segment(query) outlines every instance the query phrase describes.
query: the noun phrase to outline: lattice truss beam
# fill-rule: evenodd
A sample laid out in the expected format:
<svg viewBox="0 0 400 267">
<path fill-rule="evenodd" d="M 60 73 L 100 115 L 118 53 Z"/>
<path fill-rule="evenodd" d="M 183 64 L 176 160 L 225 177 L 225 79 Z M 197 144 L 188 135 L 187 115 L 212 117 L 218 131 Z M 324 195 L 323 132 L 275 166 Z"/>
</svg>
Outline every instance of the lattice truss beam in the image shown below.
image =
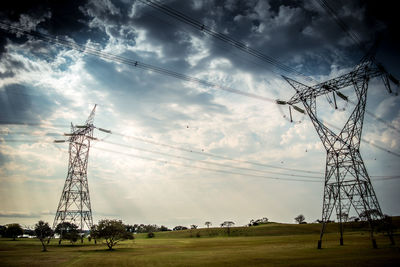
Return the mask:
<svg viewBox="0 0 400 267">
<path fill-rule="evenodd" d="M 390 79 L 398 86 L 398 81 L 384 70 L 382 66 L 377 64 L 371 57 L 369 60 L 363 60 L 353 71 L 338 77 L 313 86 L 308 86 L 286 77 L 283 78 L 295 89 L 296 93 L 289 101 L 276 101 L 280 104 L 288 104 L 301 111 L 298 107 L 293 105 L 302 102 L 327 152 L 326 161 L 323 205 L 322 212 L 322 227 L 319 246 L 324 232 L 325 226 L 334 210 L 340 224 L 341 242 L 343 245 L 343 230 L 342 223 L 347 221 L 351 205 L 359 215 L 366 216 L 372 228 L 373 221 L 381 219 L 383 215 L 359 150 L 360 146 L 369 79 L 381 76 L 388 91 L 391 92 Z M 336 134 L 324 124 L 317 116 L 316 98 L 334 92 L 343 98 L 346 96 L 337 91 L 350 86 L 354 88 L 357 102 L 351 114 L 339 134 Z"/>
<path fill-rule="evenodd" d="M 68 171 L 67 175 L 53 224 L 54 229 L 60 222 L 70 222 L 76 224 L 81 231 L 85 228 L 90 229 L 93 224 L 91 205 L 90 201 L 89 188 L 87 176 L 87 171 L 90 143 L 93 138 L 94 125 L 93 124 L 96 106 L 95 105 L 84 126 L 75 126 L 71 124 L 71 133 L 65 135 L 70 136 L 69 140 L 69 156 Z"/>
</svg>

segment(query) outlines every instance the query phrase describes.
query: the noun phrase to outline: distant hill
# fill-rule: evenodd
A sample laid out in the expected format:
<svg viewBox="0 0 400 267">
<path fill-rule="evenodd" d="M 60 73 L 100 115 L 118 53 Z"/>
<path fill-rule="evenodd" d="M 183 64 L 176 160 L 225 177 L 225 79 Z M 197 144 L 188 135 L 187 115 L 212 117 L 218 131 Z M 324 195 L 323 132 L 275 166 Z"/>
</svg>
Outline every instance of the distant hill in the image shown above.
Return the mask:
<svg viewBox="0 0 400 267">
<path fill-rule="evenodd" d="M 319 235 L 321 228 L 321 224 L 317 223 L 303 224 L 291 224 L 270 222 L 256 226 L 244 227 L 231 227 L 229 236 L 235 237 L 236 236 L 282 236 L 291 235 L 312 234 Z M 224 237 L 228 236 L 228 232 L 227 228 L 214 227 L 212 228 L 208 228 L 192 229 L 175 231 L 155 232 L 155 238 L 185 238 L 218 237 Z M 365 231 L 369 231 L 369 226 L 367 222 L 349 222 L 344 225 L 344 232 Z M 326 233 L 337 232 L 339 228 L 338 223 L 328 223 L 325 231 Z M 393 217 L 393 225 L 396 230 L 400 230 L 400 216 Z M 138 238 L 147 238 L 147 233 L 134 235 Z"/>
</svg>

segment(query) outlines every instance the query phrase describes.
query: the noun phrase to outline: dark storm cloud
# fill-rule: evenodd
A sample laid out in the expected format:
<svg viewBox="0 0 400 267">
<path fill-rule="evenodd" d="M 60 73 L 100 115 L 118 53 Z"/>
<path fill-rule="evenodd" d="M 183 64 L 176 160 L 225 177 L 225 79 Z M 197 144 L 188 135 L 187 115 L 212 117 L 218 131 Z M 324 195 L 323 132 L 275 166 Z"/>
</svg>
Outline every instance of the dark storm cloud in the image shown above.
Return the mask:
<svg viewBox="0 0 400 267">
<path fill-rule="evenodd" d="M 354 65 L 344 56 L 350 56 L 357 60 L 363 53 L 354 50 L 354 43 L 342 41 L 347 37 L 325 12 L 315 2 L 282 0 L 266 1 L 227 1 L 165 1 L 168 5 L 218 31 L 226 34 L 284 62 L 288 65 L 302 69 L 311 74 L 316 71 L 328 71 L 332 62 L 337 61 L 342 64 Z M 209 57 L 201 62 L 205 64 L 211 59 L 217 57 L 227 57 L 239 68 L 262 73 L 266 70 L 246 63 L 245 57 L 252 57 L 239 52 L 240 56 L 231 56 L 239 54 L 236 49 L 217 40 L 211 39 L 199 32 L 141 3 L 124 1 L 31 1 L 24 5 L 16 1 L 8 1 L 2 4 L 2 17 L 12 21 L 21 20 L 22 15 L 28 16 L 32 24 L 38 23 L 37 29 L 56 35 L 69 36 L 79 43 L 83 43 L 90 39 L 103 46 L 112 37 L 132 46 L 136 44 L 137 30 L 145 30 L 147 43 L 161 46 L 165 61 L 170 61 L 170 67 L 177 71 L 183 71 L 190 67 L 187 61 L 190 55 L 196 52 L 191 41 L 191 36 L 196 36 L 207 41 L 207 47 L 211 52 Z M 384 26 L 392 21 L 385 17 L 379 11 L 374 11 L 375 4 L 371 1 L 360 3 L 356 1 L 336 1 L 332 4 L 344 21 L 366 41 L 374 40 L 374 25 L 380 20 Z M 5 40 L 3 35 L 0 49 L 4 49 Z M 344 50 L 353 47 L 353 53 Z M 264 63 L 268 69 L 268 64 Z M 205 66 L 195 66 L 200 68 Z"/>
<path fill-rule="evenodd" d="M 56 35 L 69 36 L 79 43 L 84 43 L 89 39 L 103 46 L 108 42 L 114 41 L 134 47 L 137 45 L 138 31 L 145 31 L 145 42 L 161 49 L 162 56 L 149 52 L 136 53 L 126 52 L 124 56 L 192 75 L 209 67 L 209 62 L 216 58 L 228 58 L 236 68 L 249 72 L 261 74 L 273 67 L 204 34 L 156 10 L 137 1 L 104 1 L 33 1 L 26 5 L 18 4 L 18 1 L 4 4 L 2 16 L 11 21 L 20 21 L 24 14 L 30 20 L 33 28 Z M 219 32 L 224 33 L 256 49 L 281 61 L 285 64 L 311 75 L 330 73 L 332 63 L 344 67 L 353 66 L 363 54 L 348 38 L 333 20 L 315 2 L 279 0 L 267 1 L 237 1 L 227 0 L 225 1 L 164 1 L 167 5 L 199 21 Z M 383 19 L 382 13 L 373 9 L 373 1 L 364 2 L 354 1 L 335 1 L 332 5 L 343 20 L 348 24 L 350 29 L 356 31 L 362 41 L 372 41 L 378 28 L 385 29 L 391 22 L 389 18 Z M 199 52 L 193 43 L 193 36 L 205 41 L 205 49 L 209 49 L 209 55 L 191 66 L 189 58 Z M 4 38 L 1 38 L 0 43 L 4 45 Z M 25 40 L 20 38 L 19 43 Z M 11 73 L 2 73 L 6 76 Z"/>
<path fill-rule="evenodd" d="M 218 31 L 225 33 L 234 38 L 245 43 L 267 55 L 272 56 L 293 67 L 297 67 L 309 74 L 328 72 L 332 63 L 347 67 L 355 64 L 363 54 L 324 10 L 315 3 L 311 4 L 306 1 L 201 1 L 194 2 L 187 1 L 167 1 L 168 5 Z M 193 51 L 190 43 L 186 41 L 187 35 L 181 33 L 182 31 L 192 35 L 208 38 L 197 31 L 174 20 L 149 7 L 136 8 L 136 14 L 131 22 L 132 24 L 146 29 L 149 42 L 156 44 L 162 44 L 166 57 L 175 57 L 186 58 Z M 357 33 L 362 41 L 370 45 L 375 38 L 376 31 L 382 28 L 376 19 L 371 17 L 365 18 L 365 3 L 343 1 L 334 3 L 334 7 L 341 18 L 351 29 Z M 266 70 L 247 64 L 243 64 L 243 57 L 235 57 L 236 49 L 211 38 L 208 42 L 208 47 L 211 51 L 209 59 L 220 56 L 229 58 L 237 67 L 256 72 Z"/>
<path fill-rule="evenodd" d="M 79 43 L 83 43 L 90 39 L 101 43 L 107 41 L 107 35 L 96 29 L 87 26 L 91 18 L 82 11 L 82 6 L 86 4 L 86 1 L 70 1 L 66 0 L 56 1 L 42 1 L 38 0 L 26 1 L 15 0 L 17 1 L 2 1 L 0 11 L 0 16 L 1 20 L 21 26 L 30 29 L 36 29 L 53 35 L 64 36 L 68 36 Z M 27 37 L 20 37 L 1 31 L 0 40 L 0 54 L 3 53 L 8 39 L 13 42 L 21 44 L 27 41 Z"/>
</svg>

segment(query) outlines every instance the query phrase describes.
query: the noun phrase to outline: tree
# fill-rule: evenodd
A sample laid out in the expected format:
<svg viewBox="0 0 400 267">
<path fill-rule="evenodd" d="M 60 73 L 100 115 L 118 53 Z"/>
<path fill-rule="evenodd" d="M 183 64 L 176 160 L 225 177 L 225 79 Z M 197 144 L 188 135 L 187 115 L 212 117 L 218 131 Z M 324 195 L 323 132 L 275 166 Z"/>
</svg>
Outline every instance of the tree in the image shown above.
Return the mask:
<svg viewBox="0 0 400 267">
<path fill-rule="evenodd" d="M 301 214 L 299 215 L 298 216 L 293 219 L 300 224 L 304 223 L 305 219 L 304 215 Z"/>
<path fill-rule="evenodd" d="M 162 225 L 161 225 L 159 229 L 161 231 L 170 231 L 172 230 L 167 227 Z"/>
<path fill-rule="evenodd" d="M 232 221 L 224 221 L 221 225 L 221 227 L 225 227 L 227 228 L 227 232 L 229 236 L 230 234 L 230 230 L 231 226 L 235 225 L 236 224 Z"/>
<path fill-rule="evenodd" d="M 184 226 L 175 226 L 173 229 L 173 231 L 182 230 L 187 230 L 188 228 Z"/>
<path fill-rule="evenodd" d="M 192 226 L 191 224 L 191 229 L 197 229 L 198 227 L 198 226 L 193 224 Z"/>
<path fill-rule="evenodd" d="M 267 217 L 263 217 L 263 218 L 255 220 L 254 219 L 250 220 L 250 222 L 248 226 L 256 226 L 261 224 L 265 224 L 268 223 L 268 219 Z"/>
<path fill-rule="evenodd" d="M 43 252 L 47 251 L 46 244 L 48 242 L 44 242 L 49 239 L 54 235 L 52 234 L 54 234 L 48 223 L 41 220 L 35 225 L 34 233 L 41 242 L 42 244 L 42 250 Z"/>
<path fill-rule="evenodd" d="M 94 239 L 94 243 L 97 244 L 97 240 L 99 237 L 98 226 L 96 225 L 92 225 L 90 231 L 90 237 Z"/>
<path fill-rule="evenodd" d="M 8 224 L 6 229 L 5 232 L 5 236 L 13 238 L 13 241 L 15 241 L 18 236 L 23 234 L 23 230 L 21 226 L 19 224 L 15 223 L 13 224 Z"/>
<path fill-rule="evenodd" d="M 1 225 L 0 226 L 0 235 L 1 237 L 5 237 L 6 229 L 8 227 Z"/>
<path fill-rule="evenodd" d="M 125 227 L 127 232 L 134 233 L 136 230 L 136 225 L 130 225 L 129 224 L 125 225 Z"/>
<path fill-rule="evenodd" d="M 370 210 L 366 210 L 362 212 L 359 214 L 359 218 L 363 221 L 368 221 L 369 219 L 374 220 L 376 218 L 378 218 L 383 215 L 377 210 L 376 209 L 372 209 Z"/>
<path fill-rule="evenodd" d="M 163 231 L 168 231 L 169 229 L 164 226 L 159 227 L 155 224 L 151 225 L 152 224 L 147 225 L 141 224 L 135 224 L 132 226 L 133 225 L 128 225 L 127 228 L 129 232 L 140 233 L 145 233 Z"/>
<path fill-rule="evenodd" d="M 394 238 L 394 233 L 396 229 L 396 225 L 393 224 L 393 221 L 391 216 L 385 214 L 382 219 L 377 222 L 377 226 L 376 231 L 379 232 L 385 232 L 387 233 L 392 245 L 396 244 L 395 243 Z"/>
<path fill-rule="evenodd" d="M 349 215 L 346 213 L 341 213 L 341 216 L 338 216 L 341 218 L 342 222 L 347 222 L 349 219 Z"/>
<path fill-rule="evenodd" d="M 207 227 L 208 229 L 211 224 L 212 226 L 212 223 L 208 221 L 206 221 L 205 224 Z"/>
<path fill-rule="evenodd" d="M 121 220 L 113 220 L 103 219 L 105 220 L 100 220 L 98 225 L 94 227 L 92 227 L 91 235 L 96 238 L 104 238 L 109 249 L 110 250 L 114 249 L 113 248 L 119 241 L 130 238 L 134 238 L 133 237 L 132 233 L 131 233 L 126 230 L 126 226 L 123 224 Z"/>
<path fill-rule="evenodd" d="M 355 216 L 352 216 L 347 219 L 351 222 L 358 222 L 360 219 L 359 218 Z"/>
<path fill-rule="evenodd" d="M 59 245 L 63 239 L 70 240 L 71 244 L 72 243 L 76 242 L 79 238 L 80 237 L 79 234 L 78 226 L 72 223 L 68 222 L 63 222 L 58 224 L 54 232 L 60 235 L 59 241 Z"/>
<path fill-rule="evenodd" d="M 149 232 L 147 235 L 148 238 L 154 238 L 155 236 L 156 235 L 152 232 Z"/>
</svg>

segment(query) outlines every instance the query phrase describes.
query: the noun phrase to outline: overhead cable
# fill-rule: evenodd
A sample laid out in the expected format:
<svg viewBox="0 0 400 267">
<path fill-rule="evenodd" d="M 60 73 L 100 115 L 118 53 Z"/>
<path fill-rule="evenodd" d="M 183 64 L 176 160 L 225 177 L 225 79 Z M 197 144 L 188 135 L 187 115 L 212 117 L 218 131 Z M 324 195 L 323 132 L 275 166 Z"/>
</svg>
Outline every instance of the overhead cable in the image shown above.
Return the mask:
<svg viewBox="0 0 400 267">
<path fill-rule="evenodd" d="M 313 79 L 297 70 L 291 67 L 284 64 L 276 59 L 250 47 L 250 46 L 242 42 L 236 40 L 223 33 L 217 32 L 205 25 L 201 22 L 194 19 L 166 5 L 154 0 L 139 0 L 139 1 L 164 13 L 203 32 L 207 34 L 231 45 L 235 47 L 276 67 L 282 70 L 287 73 L 296 74 L 294 75 L 300 76 L 309 81 L 313 81 Z"/>
<path fill-rule="evenodd" d="M 255 165 L 263 167 L 279 169 L 284 170 L 300 172 L 306 173 L 310 173 L 321 174 L 321 172 L 308 170 L 304 170 L 293 168 L 282 167 L 273 165 L 265 164 L 252 161 L 236 159 L 208 152 L 205 152 L 204 149 L 198 149 L 192 148 L 190 149 L 177 146 L 158 142 L 148 139 L 123 134 L 112 131 L 111 133 L 117 135 L 128 138 L 144 142 L 160 146 L 167 147 L 173 149 L 197 154 L 205 156 L 208 156 L 221 159 L 228 160 L 240 163 L 245 163 L 253 165 Z"/>
<path fill-rule="evenodd" d="M 126 58 L 121 56 L 103 52 L 96 48 L 79 44 L 65 39 L 34 31 L 29 31 L 20 27 L 14 26 L 4 22 L 0 22 L 0 29 L 2 29 L 11 32 L 15 32 L 36 38 L 48 42 L 54 43 L 80 52 L 116 62 L 138 68 L 155 72 L 164 75 L 176 78 L 185 81 L 199 84 L 214 89 L 221 90 L 264 101 L 275 103 L 275 100 L 271 98 L 250 93 L 238 90 L 230 87 L 224 86 L 218 84 L 194 77 L 193 77 L 163 68 L 148 64 L 135 60 Z"/>
<path fill-rule="evenodd" d="M 304 79 L 311 82 L 317 82 L 316 80 L 286 65 L 272 57 L 268 56 L 257 50 L 252 48 L 244 43 L 234 39 L 225 34 L 217 32 L 208 27 L 201 22 L 196 20 L 191 17 L 156 0 L 138 0 L 141 2 L 153 8 L 182 22 L 191 26 L 207 34 L 231 45 L 245 52 L 270 64 L 286 72 L 300 76 Z M 345 33 L 349 35 L 352 40 L 365 52 L 367 51 L 365 47 L 362 44 L 357 34 L 352 32 L 325 0 L 316 0 L 338 24 L 342 28 Z M 370 112 L 366 109 L 366 113 L 391 128 L 400 131 L 390 123 Z M 353 105 L 355 104 L 350 101 Z"/>
<path fill-rule="evenodd" d="M 221 163 L 214 162 L 205 160 L 199 160 L 182 156 L 176 155 L 171 154 L 158 151 L 151 150 L 134 146 L 125 144 L 118 143 L 110 141 L 102 140 L 100 139 L 99 141 L 110 144 L 123 147 L 145 152 L 161 155 L 169 157 L 172 157 L 185 160 L 202 163 L 202 164 L 213 165 L 217 166 L 230 168 L 242 170 L 256 172 L 260 173 L 264 173 L 280 175 L 298 177 L 313 179 L 321 179 L 321 176 L 300 175 L 301 174 L 284 173 L 255 169 L 251 168 L 243 167 L 232 165 Z"/>
<path fill-rule="evenodd" d="M 195 165 L 189 165 L 179 162 L 178 162 L 163 160 L 147 157 L 140 155 L 136 155 L 129 153 L 113 150 L 104 148 L 94 147 L 93 148 L 100 150 L 124 155 L 128 156 L 142 159 L 161 163 L 181 166 L 189 168 L 193 168 L 198 169 L 215 172 L 229 174 L 244 176 L 260 178 L 274 180 L 292 181 L 303 182 L 312 182 L 321 183 L 324 181 L 302 179 L 288 178 L 272 177 L 260 175 L 236 172 L 225 170 L 208 168 Z"/>
<path fill-rule="evenodd" d="M 147 157 L 140 155 L 136 155 L 129 153 L 114 150 L 110 149 L 93 146 L 92 148 L 112 153 L 128 156 L 145 160 L 157 162 L 165 164 L 169 164 L 191 168 L 200 169 L 214 172 L 230 174 L 242 176 L 246 176 L 266 179 L 275 180 L 291 181 L 304 182 L 313 182 L 322 183 L 324 180 L 312 180 L 302 179 L 274 177 L 252 174 L 235 172 L 226 170 L 216 169 L 198 166 L 194 165 L 190 165 L 179 162 L 158 159 Z M 53 143 L 48 141 L 38 140 L 7 139 L 7 140 L 0 139 L 0 142 L 10 142 L 33 143 Z M 370 176 L 373 177 L 378 177 L 375 179 L 376 181 L 387 180 L 400 179 L 400 176 Z"/>
</svg>

